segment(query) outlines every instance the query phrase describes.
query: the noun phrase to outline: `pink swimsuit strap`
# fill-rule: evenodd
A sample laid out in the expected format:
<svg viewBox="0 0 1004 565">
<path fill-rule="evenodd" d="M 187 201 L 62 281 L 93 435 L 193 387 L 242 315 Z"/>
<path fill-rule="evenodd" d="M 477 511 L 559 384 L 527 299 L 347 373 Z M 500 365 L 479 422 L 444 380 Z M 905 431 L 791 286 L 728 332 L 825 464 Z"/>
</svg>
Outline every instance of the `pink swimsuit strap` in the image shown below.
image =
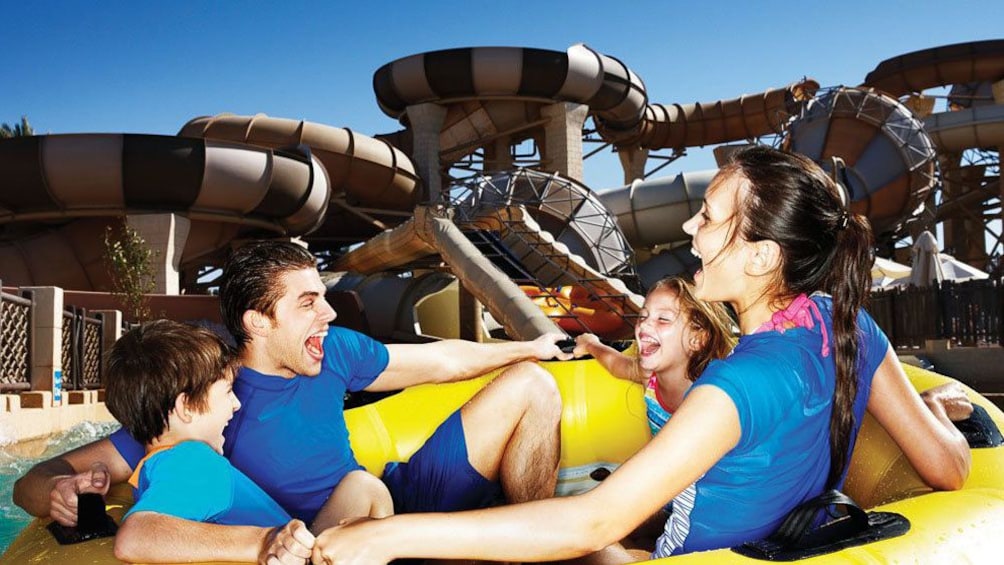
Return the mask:
<svg viewBox="0 0 1004 565">
<path fill-rule="evenodd" d="M 800 328 L 812 329 L 815 325 L 814 317 L 819 321 L 822 337 L 822 346 L 821 351 L 823 358 L 828 357 L 830 351 L 826 326 L 818 307 L 805 293 L 797 296 L 785 309 L 775 312 L 770 319 L 758 328 L 755 333 L 767 331 L 776 331 L 782 333 L 791 328 Z"/>
</svg>

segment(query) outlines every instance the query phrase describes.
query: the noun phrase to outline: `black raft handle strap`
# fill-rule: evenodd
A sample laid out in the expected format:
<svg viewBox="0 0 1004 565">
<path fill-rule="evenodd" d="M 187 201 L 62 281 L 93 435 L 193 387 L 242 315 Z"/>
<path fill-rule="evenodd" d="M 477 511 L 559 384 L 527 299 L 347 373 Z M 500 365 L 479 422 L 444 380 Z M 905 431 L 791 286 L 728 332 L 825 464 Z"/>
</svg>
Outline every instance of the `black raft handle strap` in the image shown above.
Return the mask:
<svg viewBox="0 0 1004 565">
<path fill-rule="evenodd" d="M 900 536 L 909 531 L 910 523 L 904 516 L 890 512 L 865 512 L 848 496 L 837 490 L 830 490 L 801 504 L 791 511 L 774 534 L 765 539 L 748 542 L 732 548 L 734 552 L 756 559 L 775 561 L 791 561 L 833 552 L 846 548 Z M 839 514 L 830 510 L 834 505 L 845 508 L 845 514 Z"/>
<path fill-rule="evenodd" d="M 832 489 L 803 503 L 790 512 L 777 531 L 771 537 L 773 541 L 786 546 L 798 546 L 808 533 L 812 531 L 816 523 L 820 510 L 825 510 L 834 505 L 840 505 L 845 507 L 850 521 L 851 531 L 858 532 L 866 530 L 869 526 L 868 515 L 853 499 L 836 489 Z M 830 514 L 830 518 L 837 517 Z"/>
</svg>

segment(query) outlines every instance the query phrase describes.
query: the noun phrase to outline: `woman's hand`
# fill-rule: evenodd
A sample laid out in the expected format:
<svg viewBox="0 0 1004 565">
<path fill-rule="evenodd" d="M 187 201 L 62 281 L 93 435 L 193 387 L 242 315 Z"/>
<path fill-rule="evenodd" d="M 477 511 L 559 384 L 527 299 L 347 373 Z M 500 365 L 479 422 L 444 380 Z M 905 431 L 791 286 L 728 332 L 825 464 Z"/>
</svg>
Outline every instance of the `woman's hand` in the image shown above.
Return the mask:
<svg viewBox="0 0 1004 565">
<path fill-rule="evenodd" d="M 366 517 L 342 520 L 338 526 L 328 528 L 317 536 L 312 555 L 314 565 L 384 565 L 390 561 L 391 557 L 381 551 L 381 544 L 373 542 L 374 537 L 366 531 L 369 526 L 378 522 Z"/>
<path fill-rule="evenodd" d="M 969 418 L 973 411 L 973 406 L 960 383 L 950 382 L 930 389 L 921 393 L 921 397 L 930 409 L 936 413 L 940 407 L 951 421 L 961 421 Z"/>
</svg>

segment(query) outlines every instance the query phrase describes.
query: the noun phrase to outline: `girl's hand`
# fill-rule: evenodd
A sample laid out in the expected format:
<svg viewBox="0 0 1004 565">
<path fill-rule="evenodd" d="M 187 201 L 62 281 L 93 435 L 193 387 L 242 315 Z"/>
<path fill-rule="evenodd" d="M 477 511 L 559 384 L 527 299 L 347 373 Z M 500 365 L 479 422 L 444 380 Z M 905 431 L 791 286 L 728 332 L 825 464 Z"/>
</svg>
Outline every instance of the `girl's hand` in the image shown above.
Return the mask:
<svg viewBox="0 0 1004 565">
<path fill-rule="evenodd" d="M 590 345 L 597 345 L 601 343 L 599 339 L 596 335 L 589 333 L 585 333 L 576 337 L 576 342 L 575 347 L 572 353 L 573 357 L 577 358 L 593 354 L 590 350 Z"/>
</svg>

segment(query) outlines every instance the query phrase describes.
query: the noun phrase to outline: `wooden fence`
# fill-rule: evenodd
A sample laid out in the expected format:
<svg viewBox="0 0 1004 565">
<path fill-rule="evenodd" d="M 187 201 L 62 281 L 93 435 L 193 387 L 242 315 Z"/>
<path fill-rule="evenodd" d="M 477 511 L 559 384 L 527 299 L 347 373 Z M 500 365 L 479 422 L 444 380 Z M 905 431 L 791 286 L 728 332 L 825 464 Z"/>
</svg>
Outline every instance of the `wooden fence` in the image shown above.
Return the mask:
<svg viewBox="0 0 1004 565">
<path fill-rule="evenodd" d="M 896 348 L 923 348 L 927 339 L 945 339 L 956 345 L 971 347 L 998 345 L 1004 346 L 1004 330 L 1001 325 L 1004 318 L 1004 284 L 997 280 L 986 279 L 958 283 L 947 281 L 931 287 L 922 288 L 910 287 L 872 292 L 868 310 Z"/>
</svg>

